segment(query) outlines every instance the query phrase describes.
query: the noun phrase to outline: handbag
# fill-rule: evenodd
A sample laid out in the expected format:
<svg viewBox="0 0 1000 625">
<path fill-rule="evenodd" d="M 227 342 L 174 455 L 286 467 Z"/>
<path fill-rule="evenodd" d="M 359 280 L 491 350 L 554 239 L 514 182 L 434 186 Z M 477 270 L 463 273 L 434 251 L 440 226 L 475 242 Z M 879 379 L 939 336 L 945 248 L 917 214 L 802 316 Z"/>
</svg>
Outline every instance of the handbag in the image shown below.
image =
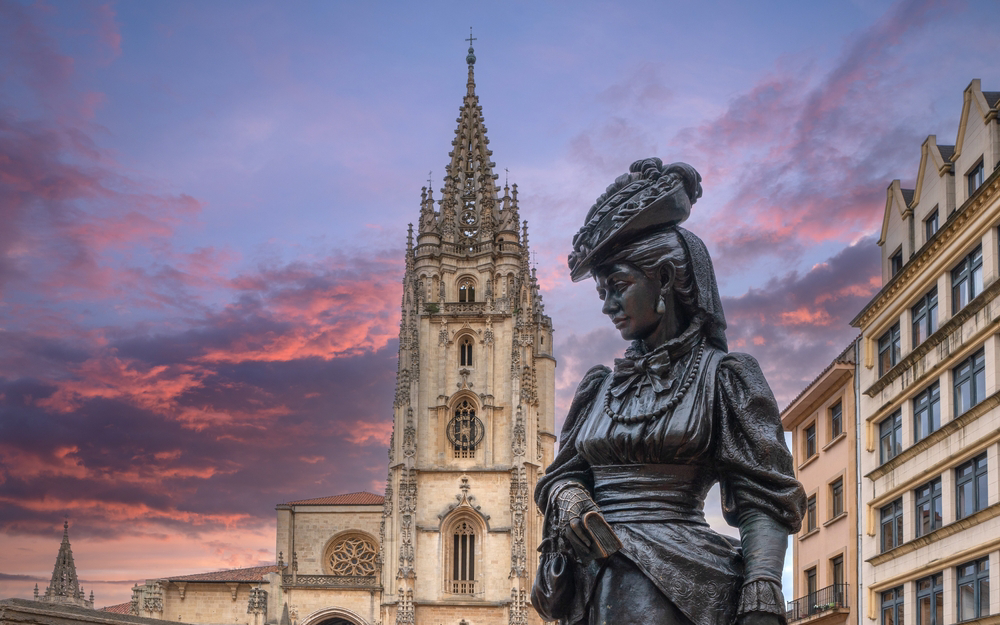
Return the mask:
<svg viewBox="0 0 1000 625">
<path fill-rule="evenodd" d="M 541 553 L 539 564 L 531 592 L 531 604 L 545 621 L 561 620 L 568 616 L 572 608 L 575 586 L 573 571 L 574 563 L 571 557 L 561 551 L 542 551 L 550 539 L 545 539 L 539 549 Z"/>
</svg>

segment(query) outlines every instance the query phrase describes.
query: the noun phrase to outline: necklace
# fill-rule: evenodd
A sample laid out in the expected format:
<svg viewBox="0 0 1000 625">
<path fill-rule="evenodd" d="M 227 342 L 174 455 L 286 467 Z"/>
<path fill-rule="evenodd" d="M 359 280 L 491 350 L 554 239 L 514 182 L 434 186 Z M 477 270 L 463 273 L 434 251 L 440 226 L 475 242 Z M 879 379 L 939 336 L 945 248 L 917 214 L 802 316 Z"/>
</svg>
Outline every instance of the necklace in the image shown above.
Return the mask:
<svg viewBox="0 0 1000 625">
<path fill-rule="evenodd" d="M 696 378 L 703 356 L 705 342 L 703 338 L 698 344 L 694 362 L 689 373 L 686 377 L 684 382 L 665 405 L 653 412 L 644 414 L 626 416 L 615 412 L 611 408 L 611 393 L 609 388 L 605 395 L 604 402 L 604 413 L 615 422 L 623 424 L 633 424 L 657 419 L 674 409 L 683 398 Z"/>
</svg>

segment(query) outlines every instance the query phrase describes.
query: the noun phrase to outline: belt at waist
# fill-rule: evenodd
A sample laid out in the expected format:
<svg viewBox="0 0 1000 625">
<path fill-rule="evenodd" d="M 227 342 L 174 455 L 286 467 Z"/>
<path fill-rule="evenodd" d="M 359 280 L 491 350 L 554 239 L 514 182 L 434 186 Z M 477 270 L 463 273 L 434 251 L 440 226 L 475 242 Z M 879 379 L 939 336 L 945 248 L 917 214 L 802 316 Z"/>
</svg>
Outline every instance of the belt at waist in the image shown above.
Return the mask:
<svg viewBox="0 0 1000 625">
<path fill-rule="evenodd" d="M 594 478 L 594 498 L 607 522 L 682 521 L 707 525 L 703 511 L 704 498 L 715 481 L 714 472 L 702 465 L 654 464 L 636 465 L 605 465 L 592 467 Z"/>
</svg>

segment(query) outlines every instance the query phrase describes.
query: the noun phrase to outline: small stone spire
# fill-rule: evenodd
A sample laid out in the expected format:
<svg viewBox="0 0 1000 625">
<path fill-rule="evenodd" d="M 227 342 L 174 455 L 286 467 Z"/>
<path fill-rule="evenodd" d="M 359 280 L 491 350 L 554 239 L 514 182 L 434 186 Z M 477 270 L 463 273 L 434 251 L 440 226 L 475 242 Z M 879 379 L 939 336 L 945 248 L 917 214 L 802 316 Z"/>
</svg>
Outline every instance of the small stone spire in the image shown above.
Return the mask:
<svg viewBox="0 0 1000 625">
<path fill-rule="evenodd" d="M 89 608 L 93 608 L 93 600 L 87 601 L 78 579 L 68 533 L 68 520 L 65 520 L 62 540 L 50 582 L 45 592 L 38 600 L 42 602 L 72 605 L 76 605 Z"/>
</svg>

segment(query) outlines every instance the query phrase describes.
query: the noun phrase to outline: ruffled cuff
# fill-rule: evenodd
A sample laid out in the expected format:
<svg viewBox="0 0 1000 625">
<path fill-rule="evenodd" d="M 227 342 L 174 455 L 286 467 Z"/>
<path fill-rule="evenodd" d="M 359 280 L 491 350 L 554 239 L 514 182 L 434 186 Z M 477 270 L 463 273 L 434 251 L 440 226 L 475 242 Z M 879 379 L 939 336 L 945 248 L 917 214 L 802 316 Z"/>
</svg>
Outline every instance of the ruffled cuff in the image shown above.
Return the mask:
<svg viewBox="0 0 1000 625">
<path fill-rule="evenodd" d="M 765 612 L 780 616 L 783 623 L 785 619 L 785 609 L 784 600 L 780 584 L 770 580 L 759 579 L 745 583 L 742 589 L 737 612 L 737 616 L 752 612 Z"/>
</svg>

